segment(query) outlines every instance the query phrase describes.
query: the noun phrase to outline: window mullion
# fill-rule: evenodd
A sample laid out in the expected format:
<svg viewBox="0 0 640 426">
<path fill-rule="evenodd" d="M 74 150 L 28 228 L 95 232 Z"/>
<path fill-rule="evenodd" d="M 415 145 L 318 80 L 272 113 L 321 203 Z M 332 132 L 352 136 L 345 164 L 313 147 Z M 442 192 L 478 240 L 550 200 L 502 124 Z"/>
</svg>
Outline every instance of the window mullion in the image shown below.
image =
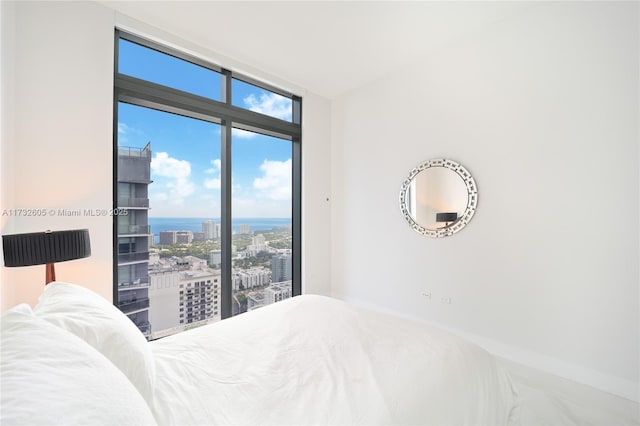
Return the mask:
<svg viewBox="0 0 640 426">
<path fill-rule="evenodd" d="M 231 168 L 231 155 L 232 133 L 231 121 L 227 120 L 223 124 L 221 131 L 221 246 L 222 250 L 221 263 L 221 284 L 222 288 L 221 297 L 221 318 L 224 319 L 232 316 L 232 284 L 231 280 L 232 276 L 232 217 Z M 231 72 L 223 68 L 222 75 L 221 100 L 227 105 L 231 105 Z"/>
<path fill-rule="evenodd" d="M 256 112 L 231 105 L 231 73 L 223 69 L 222 88 L 222 101 L 213 100 L 129 76 L 118 74 L 115 79 L 115 83 L 119 96 L 119 100 L 137 105 L 169 112 L 207 121 L 219 123 L 221 119 L 243 124 L 251 128 L 262 129 L 272 135 L 282 136 L 291 135 L 298 138 L 301 134 L 300 125 L 270 117 Z"/>
<path fill-rule="evenodd" d="M 301 206 L 302 190 L 301 173 L 301 144 L 299 139 L 294 139 L 292 145 L 292 238 L 292 293 L 294 296 L 302 294 L 301 289 L 302 274 L 301 265 L 302 250 L 301 237 L 302 232 L 301 221 L 302 221 L 301 214 L 302 209 Z"/>
<path fill-rule="evenodd" d="M 222 288 L 221 297 L 221 318 L 224 319 L 232 316 L 232 225 L 231 221 L 232 217 L 231 158 L 232 130 L 231 123 L 226 121 L 221 128 L 221 249 L 221 284 Z"/>
</svg>

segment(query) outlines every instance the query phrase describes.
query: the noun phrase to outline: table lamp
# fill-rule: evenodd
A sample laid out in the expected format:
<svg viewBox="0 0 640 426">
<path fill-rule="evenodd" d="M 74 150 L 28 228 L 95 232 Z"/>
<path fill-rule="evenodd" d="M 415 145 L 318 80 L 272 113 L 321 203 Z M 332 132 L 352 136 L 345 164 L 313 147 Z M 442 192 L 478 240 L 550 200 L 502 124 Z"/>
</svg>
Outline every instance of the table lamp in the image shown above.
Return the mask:
<svg viewBox="0 0 640 426">
<path fill-rule="evenodd" d="M 445 228 L 447 225 L 448 227 L 451 222 L 455 222 L 457 219 L 457 213 L 455 212 L 445 212 L 441 213 L 436 213 L 436 222 L 440 223 L 445 222 Z"/>
<path fill-rule="evenodd" d="M 18 267 L 45 264 L 46 268 L 45 285 L 56 280 L 54 263 L 89 257 L 91 253 L 89 233 L 87 229 L 79 229 L 77 230 L 51 231 L 6 235 L 2 235 L 5 267 Z"/>
</svg>

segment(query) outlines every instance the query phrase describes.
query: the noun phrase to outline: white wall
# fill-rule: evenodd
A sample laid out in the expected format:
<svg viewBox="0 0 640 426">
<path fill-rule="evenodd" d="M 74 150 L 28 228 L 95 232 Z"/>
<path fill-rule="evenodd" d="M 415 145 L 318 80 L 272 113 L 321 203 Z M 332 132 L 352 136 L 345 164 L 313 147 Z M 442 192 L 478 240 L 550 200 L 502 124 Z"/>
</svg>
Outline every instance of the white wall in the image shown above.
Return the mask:
<svg viewBox="0 0 640 426">
<path fill-rule="evenodd" d="M 635 399 L 638 388 L 639 339 L 638 80 L 638 3 L 544 2 L 531 5 L 527 14 L 498 23 L 396 73 L 343 96 L 332 104 L 332 243 L 332 294 L 459 330 L 497 353 Z M 467 228 L 450 238 L 430 239 L 413 232 L 400 214 L 398 198 L 403 178 L 421 161 L 445 156 L 465 165 L 473 175 L 479 188 L 479 209 Z M 441 303 L 442 297 L 451 297 L 452 304 Z M 431 300 L 420 295 L 430 291 Z"/>
<path fill-rule="evenodd" d="M 10 136 L 3 133 L 2 147 L 6 151 L 2 158 L 3 169 L 9 168 L 3 175 L 2 189 L 13 195 L 3 201 L 2 209 L 46 209 L 46 217 L 8 217 L 2 224 L 2 234 L 81 228 L 89 228 L 92 245 L 91 258 L 56 264 L 57 280 L 83 283 L 111 300 L 112 266 L 111 217 L 60 217 L 56 209 L 88 209 L 109 208 L 112 203 L 112 107 L 113 55 L 113 14 L 103 7 L 88 3 L 54 2 L 20 2 L 9 5 L 14 9 L 13 49 L 2 53 L 3 68 L 8 64 L 13 67 L 13 92 L 8 105 L 3 105 L 3 120 L 13 128 Z M 2 309 L 19 302 L 35 303 L 44 285 L 44 265 L 22 268 L 3 268 Z"/>
<path fill-rule="evenodd" d="M 284 84 L 274 78 L 147 25 L 130 19 L 94 2 L 2 2 L 3 21 L 2 84 L 2 209 L 35 208 L 48 210 L 109 208 L 112 203 L 113 50 L 114 30 L 116 26 L 164 41 L 234 70 L 243 71 L 277 85 Z M 310 254 L 303 259 L 303 287 L 306 292 L 329 293 L 328 240 L 329 214 L 325 199 L 330 190 L 326 173 L 329 156 L 329 101 L 295 87 L 284 87 L 304 97 L 303 125 L 305 129 L 303 153 L 303 189 L 316 195 L 303 198 L 303 251 Z M 112 300 L 112 217 L 62 217 L 56 214 L 43 217 L 2 217 L 2 234 L 89 227 L 93 255 L 89 258 L 56 264 L 57 279 L 82 284 Z M 24 268 L 2 268 L 2 310 L 24 301 L 34 305 L 44 285 L 44 265 Z M 320 234 L 323 238 L 317 245 L 313 242 Z M 14 92 L 5 98 L 8 87 Z M 4 25 L 6 19 L 14 25 Z"/>
<path fill-rule="evenodd" d="M 328 295 L 330 291 L 330 270 L 331 266 L 330 245 L 330 231 L 331 227 L 330 200 L 331 189 L 330 168 L 330 150 L 331 142 L 330 119 L 331 115 L 330 102 L 318 96 L 305 96 L 303 102 L 302 169 L 303 173 L 302 182 L 302 210 L 303 224 L 302 239 L 303 249 L 302 266 L 303 276 L 302 289 L 303 293 L 324 294 Z"/>
<path fill-rule="evenodd" d="M 5 142 L 14 139 L 13 106 L 15 101 L 14 90 L 15 83 L 14 62 L 3 59 L 0 63 L 0 138 L 0 181 L 0 210 L 13 204 L 13 187 L 11 180 L 13 173 L 13 164 L 7 159 L 12 157 L 13 145 Z M 3 57 L 13 57 L 15 53 L 15 2 L 0 2 L 0 51 Z M 8 215 L 2 215 L 0 211 L 0 229 L 4 230 L 9 220 Z M 0 276 L 0 282 L 4 277 L 7 269 L 3 267 Z"/>
</svg>

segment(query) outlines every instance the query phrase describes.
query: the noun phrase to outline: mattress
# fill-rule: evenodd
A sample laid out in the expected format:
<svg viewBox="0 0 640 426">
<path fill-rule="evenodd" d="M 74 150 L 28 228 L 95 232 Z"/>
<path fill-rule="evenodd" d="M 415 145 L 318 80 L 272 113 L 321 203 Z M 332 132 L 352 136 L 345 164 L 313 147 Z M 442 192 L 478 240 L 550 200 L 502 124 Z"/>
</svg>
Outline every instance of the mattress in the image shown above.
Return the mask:
<svg viewBox="0 0 640 426">
<path fill-rule="evenodd" d="M 150 343 L 156 368 L 155 393 L 150 405 L 158 423 L 170 425 L 220 424 L 229 425 L 270 425 L 331 424 L 367 425 L 378 424 L 499 425 L 513 422 L 516 393 L 508 375 L 486 351 L 455 336 L 427 325 L 356 307 L 328 297 L 307 295 L 296 297 L 232 318 Z"/>
<path fill-rule="evenodd" d="M 449 333 L 424 324 L 364 309 L 332 298 L 308 295 L 294 297 L 253 311 L 148 343 L 133 323 L 112 304 L 94 292 L 77 285 L 57 282 L 48 285 L 33 310 L 27 305 L 16 306 L 2 316 L 0 371 L 0 420 L 1 424 L 120 425 L 411 425 L 513 425 L 519 401 L 509 376 L 495 357 L 479 347 Z"/>
</svg>

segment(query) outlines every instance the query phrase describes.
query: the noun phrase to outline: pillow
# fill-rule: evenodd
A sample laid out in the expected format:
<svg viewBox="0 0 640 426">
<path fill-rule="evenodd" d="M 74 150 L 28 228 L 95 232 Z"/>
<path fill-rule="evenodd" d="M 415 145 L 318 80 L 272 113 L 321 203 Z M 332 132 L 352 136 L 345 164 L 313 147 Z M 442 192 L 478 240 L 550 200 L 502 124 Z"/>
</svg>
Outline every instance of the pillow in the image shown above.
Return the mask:
<svg viewBox="0 0 640 426">
<path fill-rule="evenodd" d="M 5 425 L 21 424 L 26 425 L 54 424 L 75 425 L 152 425 L 156 423 L 149 407 L 137 390 L 118 368 L 88 344 L 74 335 L 35 316 L 27 305 L 21 305 L 6 312 L 1 318 L 0 363 L 0 384 L 2 391 L 0 398 L 0 424 Z"/>
<path fill-rule="evenodd" d="M 101 296 L 88 289 L 77 285 L 59 282 L 53 282 L 46 286 L 34 310 L 35 315 L 76 335 L 91 345 L 115 364 L 130 380 L 150 405 L 153 400 L 153 391 L 155 384 L 155 365 L 148 342 L 132 321 L 117 308 Z"/>
</svg>

